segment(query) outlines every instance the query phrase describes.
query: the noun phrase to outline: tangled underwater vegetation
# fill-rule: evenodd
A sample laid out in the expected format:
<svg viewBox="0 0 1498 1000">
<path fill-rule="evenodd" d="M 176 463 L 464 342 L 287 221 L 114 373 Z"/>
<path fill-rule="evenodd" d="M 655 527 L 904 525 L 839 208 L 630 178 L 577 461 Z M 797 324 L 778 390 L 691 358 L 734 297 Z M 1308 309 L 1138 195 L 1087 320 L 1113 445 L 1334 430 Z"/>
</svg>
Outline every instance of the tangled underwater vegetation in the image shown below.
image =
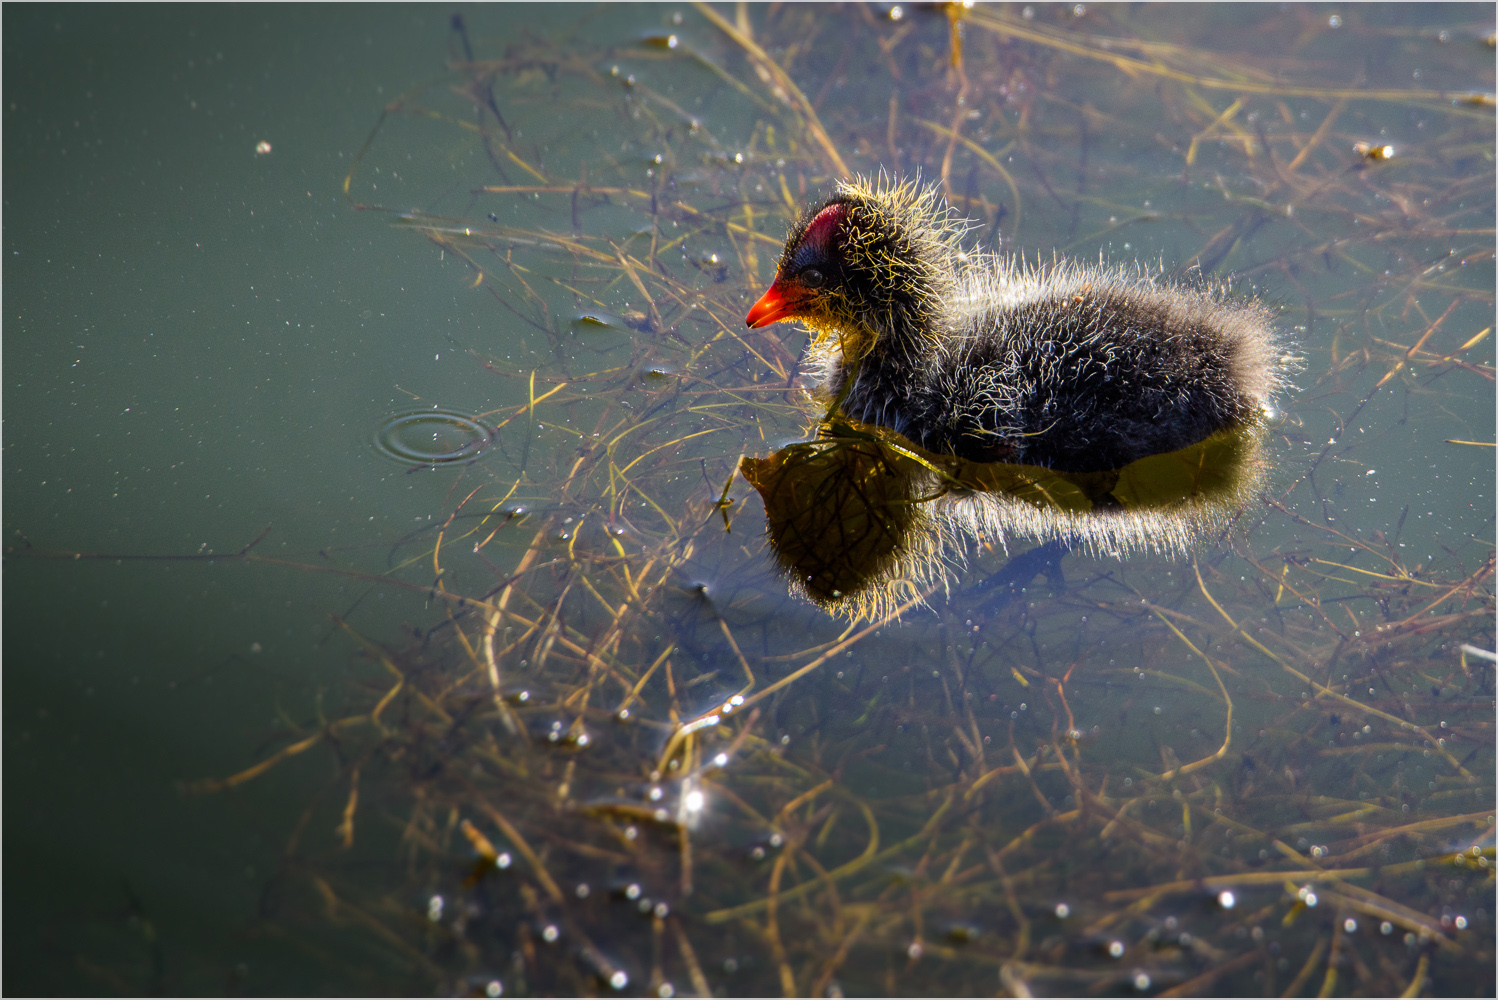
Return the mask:
<svg viewBox="0 0 1498 1000">
<path fill-rule="evenodd" d="M 1405 26 L 1399 8 L 1350 8 L 1334 29 L 1314 10 L 1206 13 L 1073 7 L 708 7 L 628 11 L 660 25 L 624 41 L 585 19 L 575 37 L 488 41 L 456 22 L 449 76 L 391 101 L 345 184 L 349 199 L 470 265 L 473 294 L 492 295 L 503 331 L 471 352 L 499 386 L 471 463 L 454 466 L 451 506 L 393 548 L 389 573 L 346 572 L 429 596 L 434 616 L 395 639 L 348 630 L 366 680 L 323 705 L 281 749 L 238 774 L 192 786 L 221 793 L 314 754 L 333 770 L 288 841 L 265 922 L 315 936 L 328 919 L 368 941 L 354 978 L 372 992 L 740 994 L 1479 994 L 1493 991 L 1494 693 L 1491 493 L 1439 535 L 1421 512 L 1460 507 L 1451 487 L 1419 481 L 1431 461 L 1492 484 L 1493 126 L 1491 32 Z M 1003 252 L 1150 258 L 1275 300 L 1305 359 L 1278 419 L 1261 435 L 1211 439 L 1147 475 L 965 470 L 856 422 L 826 423 L 798 380 L 801 336 L 789 326 L 746 329 L 741 317 L 770 277 L 789 223 L 840 179 L 880 168 L 930 181 Z M 1407 66 L 1441 44 L 1448 76 L 1409 90 Z M 1409 482 L 1369 507 L 1369 468 Z M 1162 475 L 1190 509 L 1150 506 Z M 1001 514 L 973 514 L 974 494 L 1005 497 Z M 1381 152 L 1385 130 L 1421 137 Z"/>
</svg>

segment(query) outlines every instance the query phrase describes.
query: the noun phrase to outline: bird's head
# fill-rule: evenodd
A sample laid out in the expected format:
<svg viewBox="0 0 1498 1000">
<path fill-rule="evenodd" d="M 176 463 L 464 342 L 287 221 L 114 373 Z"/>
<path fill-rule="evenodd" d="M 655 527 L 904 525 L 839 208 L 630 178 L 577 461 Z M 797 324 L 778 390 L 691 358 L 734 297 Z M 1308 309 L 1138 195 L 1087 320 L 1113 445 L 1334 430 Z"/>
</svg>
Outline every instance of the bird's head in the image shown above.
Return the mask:
<svg viewBox="0 0 1498 1000">
<path fill-rule="evenodd" d="M 845 359 L 856 360 L 881 345 L 913 345 L 932 334 L 944 301 L 948 300 L 955 281 L 954 254 L 963 229 L 933 190 L 906 183 L 856 181 L 839 185 L 838 192 L 798 222 L 788 237 L 772 284 L 745 318 L 751 329 L 790 319 L 801 321 L 820 337 L 837 336 Z"/>
</svg>

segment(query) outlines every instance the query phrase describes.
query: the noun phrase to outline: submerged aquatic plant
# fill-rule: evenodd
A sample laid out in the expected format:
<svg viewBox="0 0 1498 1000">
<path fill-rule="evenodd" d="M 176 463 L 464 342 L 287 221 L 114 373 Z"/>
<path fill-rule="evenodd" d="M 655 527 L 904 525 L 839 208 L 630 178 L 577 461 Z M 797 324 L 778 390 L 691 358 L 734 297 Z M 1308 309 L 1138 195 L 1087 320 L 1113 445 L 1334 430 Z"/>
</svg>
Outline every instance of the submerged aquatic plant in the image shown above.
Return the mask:
<svg viewBox="0 0 1498 1000">
<path fill-rule="evenodd" d="M 1178 13 L 1084 10 L 739 8 L 734 20 L 707 6 L 635 41 L 524 40 L 491 54 L 464 34 L 448 80 L 392 101 L 344 186 L 359 209 L 385 212 L 461 261 L 508 328 L 472 350 L 497 383 L 483 455 L 454 472 L 453 503 L 363 578 L 425 596 L 435 610 L 400 642 L 345 622 L 366 677 L 262 762 L 196 789 L 225 791 L 310 752 L 332 762 L 334 777 L 289 838 L 266 924 L 311 935 L 328 919 L 367 934 L 369 988 L 501 993 L 926 993 L 1491 992 L 1494 865 L 1492 519 L 1476 513 L 1441 535 L 1420 516 L 1357 501 L 1373 455 L 1387 465 L 1406 415 L 1453 437 L 1419 439 L 1441 468 L 1469 462 L 1491 508 L 1491 400 L 1492 65 L 1482 50 L 1451 58 L 1432 89 L 1401 89 L 1429 34 L 1352 9 L 1336 33 L 1299 7 L 1225 35 Z M 1282 300 L 1307 355 L 1301 389 L 1266 442 L 1213 442 L 1166 476 L 1190 499 L 1215 447 L 1240 451 L 1217 486 L 1232 503 L 1149 520 L 1153 475 L 993 475 L 938 463 L 866 429 L 804 440 L 820 414 L 798 381 L 799 341 L 790 329 L 744 329 L 741 318 L 800 208 L 852 171 L 877 168 L 931 177 L 951 204 L 1017 246 L 1164 256 L 1162 230 L 1191 251 L 1166 257 L 1209 276 L 1227 268 Z M 731 483 L 741 457 L 798 588 L 835 606 L 871 565 L 884 585 L 847 623 L 790 596 L 765 552 L 755 495 Z M 1393 119 L 1419 124 L 1424 144 L 1376 160 L 1352 150 Z M 417 210 L 382 208 L 370 172 L 394 155 Z M 1098 560 L 1049 545 L 1002 560 L 1027 539 L 1094 543 Z M 1351 87 L 1333 70 L 1354 53 L 1375 78 Z M 1260 446 L 1280 469 L 1261 488 Z M 1210 51 L 1229 40 L 1271 56 Z"/>
</svg>

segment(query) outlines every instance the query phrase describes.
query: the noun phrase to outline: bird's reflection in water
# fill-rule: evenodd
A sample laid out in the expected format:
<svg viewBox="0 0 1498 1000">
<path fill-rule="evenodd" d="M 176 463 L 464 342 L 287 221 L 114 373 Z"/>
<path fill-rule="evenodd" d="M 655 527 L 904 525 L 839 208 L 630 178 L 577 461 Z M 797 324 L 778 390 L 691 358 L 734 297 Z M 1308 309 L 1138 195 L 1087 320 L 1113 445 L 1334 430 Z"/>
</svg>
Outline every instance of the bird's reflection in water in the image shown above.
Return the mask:
<svg viewBox="0 0 1498 1000">
<path fill-rule="evenodd" d="M 762 496 L 772 553 L 794 589 L 829 611 L 858 620 L 883 618 L 904 604 L 949 587 L 975 542 L 1005 550 L 1028 539 L 1044 545 L 1011 561 L 1030 580 L 1070 548 L 1118 558 L 1129 553 L 1181 554 L 1197 539 L 1221 529 L 1245 505 L 1263 478 L 1262 425 L 1249 423 L 1177 451 L 1145 457 L 1116 470 L 1078 473 L 1005 463 L 978 463 L 924 451 L 888 429 L 839 420 L 822 426 L 815 439 L 790 445 L 764 458 L 744 458 L 740 471 Z"/>
</svg>

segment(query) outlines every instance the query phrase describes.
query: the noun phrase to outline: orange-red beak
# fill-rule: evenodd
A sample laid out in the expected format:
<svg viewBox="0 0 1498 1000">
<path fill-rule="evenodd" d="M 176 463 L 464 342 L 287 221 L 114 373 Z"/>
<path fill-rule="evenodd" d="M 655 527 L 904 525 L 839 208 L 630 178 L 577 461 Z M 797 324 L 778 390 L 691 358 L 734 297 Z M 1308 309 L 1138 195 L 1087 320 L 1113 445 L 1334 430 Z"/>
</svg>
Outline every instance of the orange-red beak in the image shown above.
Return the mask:
<svg viewBox="0 0 1498 1000">
<path fill-rule="evenodd" d="M 805 297 L 797 293 L 789 284 L 778 277 L 751 309 L 746 318 L 747 325 L 751 328 L 765 326 L 793 316 Z"/>
</svg>

